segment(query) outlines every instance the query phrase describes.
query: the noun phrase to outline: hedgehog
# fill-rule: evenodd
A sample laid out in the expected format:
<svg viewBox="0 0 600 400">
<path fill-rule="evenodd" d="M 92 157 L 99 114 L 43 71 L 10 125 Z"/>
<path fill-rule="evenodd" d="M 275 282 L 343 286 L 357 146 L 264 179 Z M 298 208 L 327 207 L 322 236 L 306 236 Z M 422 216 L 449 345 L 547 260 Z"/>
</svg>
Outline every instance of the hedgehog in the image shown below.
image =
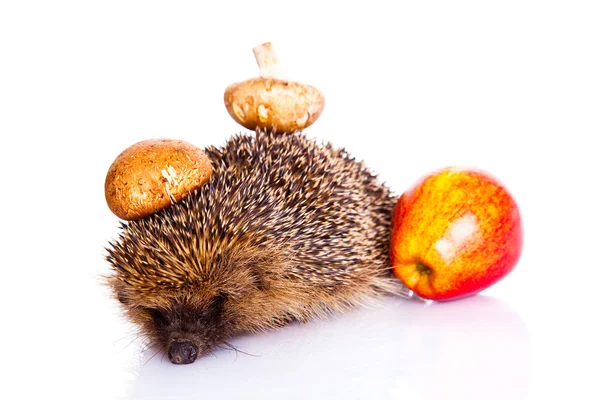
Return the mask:
<svg viewBox="0 0 600 400">
<path fill-rule="evenodd" d="M 122 305 L 127 318 L 140 328 L 140 332 L 175 364 L 189 364 L 220 346 L 236 335 L 260 333 L 296 321 L 305 322 L 354 309 L 386 295 L 411 297 L 412 293 L 392 273 L 389 256 L 392 213 L 398 199 L 377 175 L 343 149 L 334 148 L 331 143 L 318 143 L 301 132 L 283 135 L 260 130 L 250 134 L 235 134 L 221 147 L 210 146 L 205 150 L 214 170 L 208 182 L 175 204 L 141 219 L 121 222 L 118 238 L 109 242 L 106 258 L 112 270 L 105 278 L 114 295 Z"/>
</svg>

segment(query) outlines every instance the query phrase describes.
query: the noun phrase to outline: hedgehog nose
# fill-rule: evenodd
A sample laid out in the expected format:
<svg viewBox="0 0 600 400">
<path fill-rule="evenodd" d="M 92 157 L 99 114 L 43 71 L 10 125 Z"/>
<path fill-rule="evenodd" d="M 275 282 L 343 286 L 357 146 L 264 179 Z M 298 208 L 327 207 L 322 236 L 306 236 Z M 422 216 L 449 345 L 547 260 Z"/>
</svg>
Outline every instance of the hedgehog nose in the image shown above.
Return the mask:
<svg viewBox="0 0 600 400">
<path fill-rule="evenodd" d="M 188 341 L 174 341 L 170 344 L 168 353 L 170 361 L 174 364 L 189 364 L 194 362 L 197 357 L 198 353 L 197 349 L 195 345 Z"/>
</svg>

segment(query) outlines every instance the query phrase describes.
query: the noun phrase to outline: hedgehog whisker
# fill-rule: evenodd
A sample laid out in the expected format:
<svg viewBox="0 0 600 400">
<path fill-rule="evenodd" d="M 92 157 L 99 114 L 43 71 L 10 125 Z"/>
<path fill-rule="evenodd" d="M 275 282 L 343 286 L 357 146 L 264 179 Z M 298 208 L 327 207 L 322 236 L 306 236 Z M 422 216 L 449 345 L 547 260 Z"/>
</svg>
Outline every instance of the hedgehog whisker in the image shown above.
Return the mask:
<svg viewBox="0 0 600 400">
<path fill-rule="evenodd" d="M 138 335 L 125 346 L 119 351 L 122 352 L 128 348 L 130 346 L 136 341 L 143 338 L 143 336 L 139 335 Z"/>
<path fill-rule="evenodd" d="M 246 352 L 239 349 L 234 346 L 230 343 L 226 341 L 221 342 L 226 345 L 230 350 L 232 350 L 236 351 L 236 355 L 238 352 L 249 356 L 256 357 L 260 357 L 260 355 L 257 355 Z"/>
<path fill-rule="evenodd" d="M 141 351 L 142 353 L 147 351 L 152 348 L 156 346 L 158 344 L 151 342 L 149 339 L 147 342 L 143 344 Z"/>
<path fill-rule="evenodd" d="M 144 366 L 150 361 L 159 353 L 162 351 L 159 349 L 142 365 Z"/>
<path fill-rule="evenodd" d="M 126 335 L 112 342 L 112 345 L 114 345 L 121 341 L 131 338 L 132 336 L 136 336 L 136 338 L 138 338 L 142 335 L 139 334 L 139 332 L 133 332 L 131 333 Z"/>
<path fill-rule="evenodd" d="M 237 349 L 236 348 L 229 345 L 228 347 L 224 347 L 218 346 L 217 347 L 224 350 L 234 350 L 235 352 L 235 358 L 233 362 L 234 364 L 237 361 L 239 353 Z"/>
</svg>

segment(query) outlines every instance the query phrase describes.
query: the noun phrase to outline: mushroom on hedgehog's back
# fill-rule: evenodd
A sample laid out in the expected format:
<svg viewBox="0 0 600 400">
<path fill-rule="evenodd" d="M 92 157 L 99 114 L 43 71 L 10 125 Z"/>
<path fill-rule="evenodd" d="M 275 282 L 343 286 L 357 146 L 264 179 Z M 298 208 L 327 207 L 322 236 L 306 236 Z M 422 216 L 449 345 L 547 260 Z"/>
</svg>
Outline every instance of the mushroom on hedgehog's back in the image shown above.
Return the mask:
<svg viewBox="0 0 600 400">
<path fill-rule="evenodd" d="M 110 167 L 105 180 L 105 195 L 107 203 L 112 212 L 120 218 L 126 220 L 133 220 L 143 218 L 169 206 L 174 202 L 179 201 L 193 190 L 204 184 L 211 177 L 212 169 L 210 161 L 204 151 L 191 144 L 180 140 L 164 139 L 153 139 L 139 142 L 124 150 L 114 161 Z"/>
<path fill-rule="evenodd" d="M 300 131 L 312 125 L 319 117 L 323 110 L 325 102 L 323 94 L 313 86 L 278 78 L 279 71 L 276 57 L 272 49 L 271 43 L 267 42 L 253 49 L 260 71 L 260 76 L 242 82 L 229 85 L 225 91 L 224 100 L 227 110 L 233 119 L 246 128 L 252 130 L 260 129 L 282 133 Z"/>
</svg>

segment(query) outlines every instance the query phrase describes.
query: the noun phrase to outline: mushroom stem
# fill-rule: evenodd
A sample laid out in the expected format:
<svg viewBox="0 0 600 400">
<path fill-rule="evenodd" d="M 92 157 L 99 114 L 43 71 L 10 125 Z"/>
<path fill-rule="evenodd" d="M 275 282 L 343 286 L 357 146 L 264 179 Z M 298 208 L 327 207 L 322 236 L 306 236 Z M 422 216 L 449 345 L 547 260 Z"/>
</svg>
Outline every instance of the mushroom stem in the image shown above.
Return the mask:
<svg viewBox="0 0 600 400">
<path fill-rule="evenodd" d="M 277 78 L 281 76 L 281 71 L 279 67 L 277 58 L 272 46 L 271 42 L 267 42 L 252 48 L 258 65 L 260 70 L 259 75 L 263 77 L 270 77 Z"/>
</svg>

